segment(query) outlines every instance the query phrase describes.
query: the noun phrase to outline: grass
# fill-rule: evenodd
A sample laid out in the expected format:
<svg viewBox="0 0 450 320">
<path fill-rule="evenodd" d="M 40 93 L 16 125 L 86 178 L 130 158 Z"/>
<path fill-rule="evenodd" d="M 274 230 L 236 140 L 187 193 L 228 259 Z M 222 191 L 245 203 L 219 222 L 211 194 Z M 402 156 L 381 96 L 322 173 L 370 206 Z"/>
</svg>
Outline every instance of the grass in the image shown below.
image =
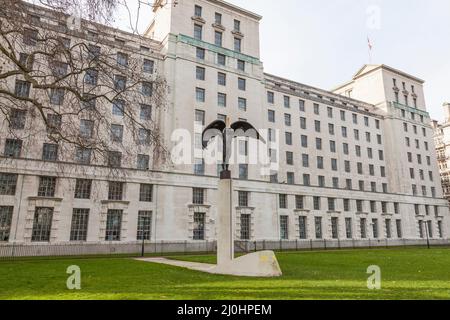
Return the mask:
<svg viewBox="0 0 450 320">
<path fill-rule="evenodd" d="M 284 275 L 280 278 L 268 279 L 253 279 L 205 274 L 180 268 L 137 261 L 127 258 L 108 259 L 104 258 L 88 259 L 9 261 L 0 262 L 0 299 L 186 299 L 190 300 L 203 299 L 385 299 L 450 299 L 450 249 L 392 249 L 292 253 L 278 253 L 277 256 Z M 66 288 L 67 275 L 66 270 L 69 265 L 79 265 L 82 273 L 82 290 L 71 291 Z M 367 268 L 371 265 L 381 266 L 382 276 L 382 289 L 373 291 L 367 289 Z M 214 256 L 174 257 L 174 259 L 214 263 Z"/>
</svg>

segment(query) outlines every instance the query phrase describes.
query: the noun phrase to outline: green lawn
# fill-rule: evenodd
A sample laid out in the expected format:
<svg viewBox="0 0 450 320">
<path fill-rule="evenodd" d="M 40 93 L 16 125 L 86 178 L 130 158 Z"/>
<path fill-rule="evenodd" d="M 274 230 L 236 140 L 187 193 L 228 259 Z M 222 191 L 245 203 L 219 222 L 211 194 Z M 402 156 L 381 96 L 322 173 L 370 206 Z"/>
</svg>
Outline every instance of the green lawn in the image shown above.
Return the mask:
<svg viewBox="0 0 450 320">
<path fill-rule="evenodd" d="M 389 250 L 365 250 L 293 253 L 278 253 L 277 256 L 284 274 L 281 278 L 269 279 L 256 279 L 211 275 L 179 268 L 142 262 L 126 258 L 106 259 L 29 260 L 29 261 L 0 262 L 0 299 L 450 299 L 450 249 L 393 249 Z M 66 268 L 71 265 L 79 265 L 82 272 L 82 291 L 69 291 L 66 287 Z M 368 290 L 366 284 L 368 276 L 366 270 L 369 265 L 377 265 L 381 267 L 382 275 L 382 289 L 378 291 Z M 192 256 L 190 257 L 174 257 L 183 260 L 214 262 L 214 256 Z"/>
</svg>

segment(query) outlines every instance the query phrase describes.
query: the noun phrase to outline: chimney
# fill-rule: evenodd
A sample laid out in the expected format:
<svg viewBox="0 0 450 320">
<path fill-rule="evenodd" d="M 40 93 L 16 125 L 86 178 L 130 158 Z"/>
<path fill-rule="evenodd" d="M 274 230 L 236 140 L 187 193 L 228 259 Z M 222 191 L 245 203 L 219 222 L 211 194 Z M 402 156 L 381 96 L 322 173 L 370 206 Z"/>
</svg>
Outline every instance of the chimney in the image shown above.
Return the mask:
<svg viewBox="0 0 450 320">
<path fill-rule="evenodd" d="M 443 104 L 445 115 L 445 123 L 450 122 L 450 103 L 447 102 Z"/>
</svg>

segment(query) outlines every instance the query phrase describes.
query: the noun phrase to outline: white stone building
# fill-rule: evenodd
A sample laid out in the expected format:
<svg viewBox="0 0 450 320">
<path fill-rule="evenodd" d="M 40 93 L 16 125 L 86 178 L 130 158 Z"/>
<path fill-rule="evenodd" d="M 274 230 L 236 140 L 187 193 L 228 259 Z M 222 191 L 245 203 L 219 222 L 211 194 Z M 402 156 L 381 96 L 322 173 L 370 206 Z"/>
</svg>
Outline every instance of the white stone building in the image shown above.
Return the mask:
<svg viewBox="0 0 450 320">
<path fill-rule="evenodd" d="M 154 241 L 215 240 L 217 191 L 217 164 L 204 165 L 198 141 L 203 127 L 216 119 L 247 120 L 267 135 L 272 161 L 279 164 L 271 173 L 261 174 L 261 165 L 233 165 L 236 224 L 236 239 L 248 240 L 393 239 L 450 238 L 450 221 L 448 203 L 443 197 L 431 125 L 424 98 L 423 81 L 406 73 L 384 65 L 367 65 L 361 68 L 351 81 L 332 91 L 323 90 L 265 73 L 259 50 L 259 15 L 220 0 L 180 0 L 177 6 L 156 7 L 154 19 L 143 38 L 109 28 L 112 34 L 102 34 L 111 50 L 123 50 L 123 41 L 139 55 L 154 62 L 154 72 L 164 77 L 168 84 L 168 108 L 155 116 L 160 122 L 167 145 L 173 147 L 173 132 L 184 129 L 192 135 L 192 146 L 197 147 L 187 164 L 136 169 L 135 159 L 121 163 L 126 178 L 119 179 L 120 197 L 111 197 L 111 185 L 108 169 L 99 164 L 84 166 L 82 171 L 76 170 L 80 165 L 73 161 L 60 159 L 56 162 L 42 161 L 42 144 L 46 138 L 21 143 L 33 145 L 12 159 L 2 152 L 7 149 L 7 123 L 1 121 L 0 160 L 0 241 L 13 243 L 122 242 L 133 242 L 144 238 Z M 80 198 L 81 179 L 92 181 L 92 192 Z M 38 195 L 43 183 L 49 183 L 54 192 L 49 195 Z M 241 141 L 239 149 L 243 156 L 249 156 L 249 145 Z M 55 168 L 63 162 L 65 167 L 64 175 L 55 175 Z M 37 222 L 44 216 L 44 225 Z M 38 11 L 44 15 L 51 15 L 46 11 Z M 121 40 L 120 44 L 114 41 L 118 36 Z M 42 237 L 33 237 L 39 231 Z"/>
<path fill-rule="evenodd" d="M 432 125 L 434 129 L 434 137 L 435 141 L 438 164 L 441 176 L 442 188 L 443 188 L 444 196 L 450 203 L 450 172 L 449 168 L 450 154 L 450 103 L 444 103 L 443 106 L 445 115 L 445 119 L 441 124 L 437 121 L 433 121 Z"/>
</svg>

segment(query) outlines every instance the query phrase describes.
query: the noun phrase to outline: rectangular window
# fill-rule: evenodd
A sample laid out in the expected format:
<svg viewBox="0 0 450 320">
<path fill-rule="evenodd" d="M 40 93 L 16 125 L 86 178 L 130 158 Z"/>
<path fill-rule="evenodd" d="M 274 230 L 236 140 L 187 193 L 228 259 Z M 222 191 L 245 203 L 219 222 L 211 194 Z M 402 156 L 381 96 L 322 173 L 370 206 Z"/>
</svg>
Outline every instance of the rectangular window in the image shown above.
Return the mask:
<svg viewBox="0 0 450 320">
<path fill-rule="evenodd" d="M 193 240 L 205 240 L 205 213 L 201 213 L 198 212 L 194 213 L 194 221 L 193 236 Z"/>
<path fill-rule="evenodd" d="M 223 33 L 218 31 L 215 31 L 215 45 L 221 47 L 222 47 L 223 39 Z"/>
<path fill-rule="evenodd" d="M 15 109 L 11 109 L 10 112 L 10 128 L 16 130 L 21 130 L 25 128 L 26 116 L 26 112 L 25 110 Z"/>
<path fill-rule="evenodd" d="M 235 19 L 234 22 L 234 31 L 240 32 L 241 30 L 241 23 L 240 21 Z"/>
<path fill-rule="evenodd" d="M 443 238 L 444 234 L 443 236 L 443 228 L 442 221 L 439 220 L 437 223 L 438 223 L 438 228 L 439 238 Z"/>
<path fill-rule="evenodd" d="M 0 206 L 0 242 L 8 242 L 9 240 L 11 228 L 13 212 L 13 207 L 11 206 Z"/>
<path fill-rule="evenodd" d="M 147 73 L 153 74 L 154 70 L 154 60 L 144 59 L 143 66 L 143 70 L 146 74 Z"/>
<path fill-rule="evenodd" d="M 49 161 L 57 161 L 58 153 L 58 145 L 56 144 L 48 144 L 44 143 L 43 147 L 42 160 Z"/>
<path fill-rule="evenodd" d="M 234 50 L 237 52 L 241 52 L 242 50 L 242 39 L 235 37 L 234 40 Z"/>
<path fill-rule="evenodd" d="M 121 66 L 127 66 L 128 64 L 128 55 L 124 53 L 118 52 L 117 55 L 117 64 Z"/>
<path fill-rule="evenodd" d="M 314 210 L 320 210 L 321 206 L 320 203 L 321 205 L 321 198 L 317 196 L 314 196 L 313 199 L 313 206 Z"/>
<path fill-rule="evenodd" d="M 54 177 L 39 177 L 38 197 L 53 197 L 55 196 L 56 186 L 56 178 Z"/>
<path fill-rule="evenodd" d="M 122 222 L 123 210 L 115 210 L 109 209 L 107 213 L 106 229 L 105 236 L 105 241 L 121 241 Z"/>
<path fill-rule="evenodd" d="M 88 209 L 73 209 L 70 237 L 70 241 L 87 241 L 88 224 L 89 218 L 89 214 L 90 210 Z"/>
<path fill-rule="evenodd" d="M 288 209 L 287 196 L 286 194 L 279 194 L 279 205 L 280 209 Z"/>
<path fill-rule="evenodd" d="M 74 194 L 75 199 L 90 199 L 91 196 L 92 180 L 84 179 L 77 179 L 76 181 L 75 192 L 75 196 Z"/>
<path fill-rule="evenodd" d="M 241 60 L 238 60 L 237 63 L 237 69 L 241 71 L 245 71 L 245 61 Z"/>
<path fill-rule="evenodd" d="M 85 84 L 92 85 L 94 86 L 98 84 L 99 73 L 98 70 L 91 68 L 89 69 L 87 69 L 85 74 L 84 81 Z M 51 103 L 59 105 L 61 105 L 57 103 L 56 104 L 54 99 L 58 97 L 54 97 L 54 94 L 57 94 L 57 91 L 53 91 L 52 89 L 51 98 Z M 64 94 L 64 91 L 61 92 Z"/>
<path fill-rule="evenodd" d="M 338 218 L 336 217 L 332 217 L 331 220 L 331 224 L 332 230 L 331 228 L 332 234 L 332 238 L 334 239 L 338 239 L 339 237 L 339 233 Z"/>
<path fill-rule="evenodd" d="M 305 112 L 305 101 L 303 100 L 299 100 L 299 111 L 301 112 Z"/>
<path fill-rule="evenodd" d="M 197 175 L 204 175 L 205 173 L 205 164 L 204 159 L 196 158 L 194 160 L 194 174 Z"/>
<path fill-rule="evenodd" d="M 14 196 L 16 192 L 16 188 L 18 176 L 17 174 L 4 173 L 0 173 L 0 195 L 3 195 Z"/>
<path fill-rule="evenodd" d="M 201 17 L 202 15 L 202 7 L 197 5 L 195 5 L 194 14 L 195 17 Z"/>
<path fill-rule="evenodd" d="M 196 58 L 199 59 L 204 60 L 205 58 L 205 49 L 197 47 L 196 50 Z"/>
<path fill-rule="evenodd" d="M 225 66 L 226 64 L 226 56 L 222 54 L 217 54 L 217 61 L 218 65 Z"/>
<path fill-rule="evenodd" d="M 205 203 L 205 189 L 199 188 L 193 188 L 193 204 L 202 205 Z"/>
<path fill-rule="evenodd" d="M 345 219 L 346 233 L 346 238 L 348 239 L 352 239 L 353 235 L 352 228 L 352 220 L 351 218 L 347 218 Z"/>
<path fill-rule="evenodd" d="M 78 147 L 76 150 L 75 159 L 76 162 L 80 164 L 84 164 L 85 165 L 90 164 L 91 160 L 91 149 L 83 148 Z"/>
<path fill-rule="evenodd" d="M 249 192 L 243 191 L 239 191 L 238 194 L 238 199 L 239 207 L 248 207 L 249 201 L 248 202 L 249 196 Z"/>
<path fill-rule="evenodd" d="M 109 182 L 108 195 L 108 200 L 115 201 L 122 201 L 123 199 L 123 195 L 124 183 L 122 182 L 115 182 L 111 181 Z"/>
<path fill-rule="evenodd" d="M 299 238 L 302 240 L 306 240 L 307 238 L 307 217 L 303 216 L 299 216 Z"/>
<path fill-rule="evenodd" d="M 121 152 L 109 151 L 107 155 L 107 165 L 110 167 L 117 168 L 121 167 L 121 162 L 122 156 Z"/>
<path fill-rule="evenodd" d="M 35 212 L 32 231 L 32 237 L 31 242 L 49 242 L 50 240 L 51 230 L 52 226 L 53 214 L 54 209 L 52 208 L 40 207 L 36 207 Z"/>
<path fill-rule="evenodd" d="M 144 95 L 142 96 L 151 97 L 153 93 L 153 83 L 149 82 L 143 82 L 142 84 L 141 93 Z"/>
<path fill-rule="evenodd" d="M 138 214 L 137 235 L 137 239 L 138 241 L 147 240 L 147 241 L 151 240 L 152 220 L 152 211 L 139 211 Z"/>
<path fill-rule="evenodd" d="M 87 139 L 92 138 L 94 129 L 94 121 L 82 119 L 80 121 L 80 136 Z"/>
<path fill-rule="evenodd" d="M 246 79 L 240 78 L 238 78 L 238 89 L 244 91 L 246 90 Z"/>
<path fill-rule="evenodd" d="M 269 104 L 274 104 L 274 93 L 269 91 L 267 93 L 267 99 Z"/>
<path fill-rule="evenodd" d="M 215 15 L 215 24 L 221 25 L 222 23 L 222 14 L 216 12 Z"/>
<path fill-rule="evenodd" d="M 238 106 L 239 110 L 244 111 L 248 110 L 247 109 L 247 100 L 244 98 L 238 98 Z"/>
<path fill-rule="evenodd" d="M 137 157 L 137 169 L 140 170 L 149 170 L 149 165 L 150 157 L 147 155 L 143 155 L 139 154 Z"/>
<path fill-rule="evenodd" d="M 246 164 L 239 164 L 239 179 L 242 180 L 247 180 L 248 178 L 248 165 Z"/>
<path fill-rule="evenodd" d="M 113 103 L 113 107 L 112 111 L 113 115 L 120 116 L 124 117 L 125 106 L 125 102 L 122 100 L 115 100 Z"/>
<path fill-rule="evenodd" d="M 194 38 L 197 40 L 202 40 L 202 35 L 203 27 L 201 25 L 197 24 L 195 24 L 194 27 Z"/>
<path fill-rule="evenodd" d="M 360 228 L 361 238 L 363 239 L 367 238 L 367 228 L 366 223 L 367 225 L 366 218 L 361 218 L 360 221 Z"/>
<path fill-rule="evenodd" d="M 315 217 L 315 235 L 316 239 L 322 239 L 322 217 Z"/>
<path fill-rule="evenodd" d="M 138 201 L 145 202 L 152 202 L 153 196 L 153 185 L 149 184 L 141 184 L 140 187 L 140 200 Z"/>
<path fill-rule="evenodd" d="M 378 239 L 379 238 L 378 225 L 378 219 L 372 219 L 372 225 L 373 237 L 374 239 Z"/>
<path fill-rule="evenodd" d="M 196 70 L 196 78 L 197 80 L 201 80 L 204 81 L 205 79 L 205 71 L 206 69 L 202 67 L 198 67 L 197 65 Z"/>
<path fill-rule="evenodd" d="M 299 210 L 303 210 L 304 208 L 304 196 L 298 195 L 296 195 L 296 209 Z"/>
<path fill-rule="evenodd" d="M 241 240 L 250 240 L 251 236 L 250 236 L 251 216 L 252 215 L 246 214 L 241 214 L 240 219 L 241 226 L 240 235 Z"/>
<path fill-rule="evenodd" d="M 205 90 L 201 88 L 196 88 L 196 101 L 202 103 L 206 102 L 205 101 Z"/>
<path fill-rule="evenodd" d="M 289 238 L 289 231 L 288 233 L 289 223 L 288 221 L 289 217 L 287 216 L 280 216 L 280 238 L 283 240 L 288 240 Z"/>
<path fill-rule="evenodd" d="M 21 98 L 28 98 L 30 94 L 31 83 L 25 81 L 17 80 L 16 79 L 15 88 L 15 95 Z"/>
<path fill-rule="evenodd" d="M 4 154 L 5 157 L 18 158 L 20 157 L 22 148 L 22 140 L 14 139 L 6 139 L 5 145 Z"/>
</svg>

